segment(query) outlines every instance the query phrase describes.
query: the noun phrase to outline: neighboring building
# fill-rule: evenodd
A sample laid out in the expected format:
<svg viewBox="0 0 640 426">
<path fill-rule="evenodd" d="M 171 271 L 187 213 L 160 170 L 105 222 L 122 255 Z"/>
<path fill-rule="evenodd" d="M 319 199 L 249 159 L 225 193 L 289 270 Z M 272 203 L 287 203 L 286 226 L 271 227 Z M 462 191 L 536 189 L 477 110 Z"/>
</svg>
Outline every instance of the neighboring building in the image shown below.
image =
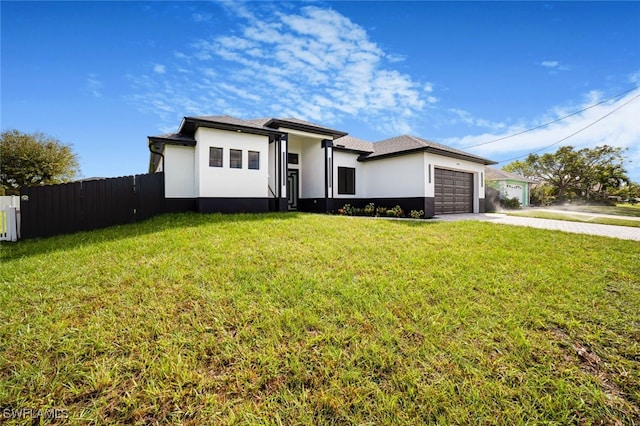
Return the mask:
<svg viewBox="0 0 640 426">
<path fill-rule="evenodd" d="M 377 205 L 392 207 L 398 204 L 405 210 L 424 210 L 427 218 L 438 214 L 484 212 L 484 166 L 497 163 L 480 157 L 417 137 L 405 135 L 374 143 L 355 138 L 344 132 L 294 118 L 242 120 L 228 116 L 184 117 L 177 133 L 149 137 L 150 172 L 164 172 L 166 205 L 168 211 L 233 212 L 257 212 L 294 210 L 309 211 L 335 211 L 347 203 L 357 207 L 373 202 Z"/>
<path fill-rule="evenodd" d="M 530 204 L 530 184 L 534 184 L 538 182 L 510 172 L 490 167 L 485 167 L 487 186 L 496 189 L 500 195 L 500 199 L 510 199 L 515 198 L 519 200 L 522 207 L 528 207 Z"/>
</svg>

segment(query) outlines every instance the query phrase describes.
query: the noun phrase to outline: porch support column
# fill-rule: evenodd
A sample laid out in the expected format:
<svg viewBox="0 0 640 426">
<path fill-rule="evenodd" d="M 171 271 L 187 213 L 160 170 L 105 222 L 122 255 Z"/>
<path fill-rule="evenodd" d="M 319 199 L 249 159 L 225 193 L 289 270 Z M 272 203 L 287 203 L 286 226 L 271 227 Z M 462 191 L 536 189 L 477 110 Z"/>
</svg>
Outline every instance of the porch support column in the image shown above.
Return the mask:
<svg viewBox="0 0 640 426">
<path fill-rule="evenodd" d="M 277 150 L 279 158 L 278 165 L 279 163 L 278 178 L 278 211 L 288 211 L 288 194 L 287 190 L 288 182 L 288 135 L 284 134 L 279 139 Z"/>
<path fill-rule="evenodd" d="M 321 146 L 325 151 L 325 210 L 328 214 L 332 209 L 329 204 L 333 197 L 333 164 L 332 153 L 333 141 L 329 139 L 322 139 Z"/>
</svg>

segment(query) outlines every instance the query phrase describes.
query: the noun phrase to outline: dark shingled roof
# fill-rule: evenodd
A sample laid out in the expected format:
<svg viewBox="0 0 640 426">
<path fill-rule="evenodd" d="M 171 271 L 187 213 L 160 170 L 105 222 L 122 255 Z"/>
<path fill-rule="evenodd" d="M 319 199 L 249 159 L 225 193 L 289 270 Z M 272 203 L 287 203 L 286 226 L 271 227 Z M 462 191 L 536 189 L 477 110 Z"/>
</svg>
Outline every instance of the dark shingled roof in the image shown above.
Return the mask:
<svg viewBox="0 0 640 426">
<path fill-rule="evenodd" d="M 486 167 L 485 172 L 486 180 L 492 181 L 499 180 L 504 180 L 506 179 L 511 180 L 522 181 L 532 183 L 538 183 L 537 181 L 527 178 L 517 174 L 505 171 L 504 170 L 490 167 Z"/>
<path fill-rule="evenodd" d="M 266 123 L 272 120 L 272 118 L 257 118 L 259 119 L 255 119 L 245 120 L 248 122 L 252 123 L 252 124 L 264 127 Z"/>
<path fill-rule="evenodd" d="M 379 142 L 373 143 L 374 153 L 362 159 L 365 161 L 393 156 L 415 151 L 427 151 L 444 156 L 462 159 L 487 165 L 490 164 L 496 164 L 496 162 L 444 145 L 414 136 L 408 135 L 403 135 L 387 139 Z"/>
<path fill-rule="evenodd" d="M 358 152 L 363 153 L 373 153 L 374 151 L 373 143 L 348 135 L 347 135 L 336 139 L 335 138 L 333 145 L 335 149 L 339 149 Z"/>
</svg>

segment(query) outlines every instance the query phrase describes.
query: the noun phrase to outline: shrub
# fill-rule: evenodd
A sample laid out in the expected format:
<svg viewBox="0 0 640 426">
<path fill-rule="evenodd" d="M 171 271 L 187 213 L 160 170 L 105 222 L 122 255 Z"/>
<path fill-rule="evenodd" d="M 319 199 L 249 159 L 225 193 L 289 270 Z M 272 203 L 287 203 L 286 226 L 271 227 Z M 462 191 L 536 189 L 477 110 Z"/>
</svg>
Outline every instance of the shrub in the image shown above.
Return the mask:
<svg viewBox="0 0 640 426">
<path fill-rule="evenodd" d="M 374 216 L 375 214 L 375 208 L 374 203 L 369 203 L 364 209 L 364 214 L 370 216 Z"/>
<path fill-rule="evenodd" d="M 341 210 L 342 212 L 341 214 L 352 216 L 354 215 L 354 208 L 349 204 L 345 204 L 342 209 L 339 209 L 339 214 Z"/>
<path fill-rule="evenodd" d="M 388 209 L 385 207 L 377 207 L 376 210 L 376 215 L 379 216 L 385 216 L 387 212 Z"/>
<path fill-rule="evenodd" d="M 392 211 L 391 215 L 397 217 L 402 217 L 404 216 L 404 212 L 402 209 L 399 205 L 397 205 L 391 209 L 390 208 L 387 212 L 388 216 L 390 211 L 391 213 Z"/>
<path fill-rule="evenodd" d="M 424 211 L 422 210 L 411 210 L 410 215 L 410 217 L 415 219 L 419 219 L 424 217 Z"/>
<path fill-rule="evenodd" d="M 515 198 L 506 198 L 501 200 L 501 206 L 506 209 L 519 209 L 521 206 L 520 202 L 517 198 L 513 197 Z"/>
</svg>

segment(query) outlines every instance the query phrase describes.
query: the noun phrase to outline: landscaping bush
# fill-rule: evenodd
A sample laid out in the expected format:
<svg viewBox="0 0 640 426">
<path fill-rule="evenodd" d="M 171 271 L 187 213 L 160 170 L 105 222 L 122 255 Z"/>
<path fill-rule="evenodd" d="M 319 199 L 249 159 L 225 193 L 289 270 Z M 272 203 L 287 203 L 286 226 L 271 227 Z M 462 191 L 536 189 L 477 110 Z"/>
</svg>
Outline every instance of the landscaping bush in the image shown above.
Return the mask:
<svg viewBox="0 0 640 426">
<path fill-rule="evenodd" d="M 515 198 L 508 198 L 502 199 L 500 203 L 503 208 L 508 209 L 519 209 L 521 206 L 520 202 L 517 198 L 513 197 Z"/>
<path fill-rule="evenodd" d="M 392 208 L 380 207 L 376 207 L 374 203 L 369 203 L 363 208 L 355 208 L 349 204 L 345 204 L 342 209 L 338 209 L 338 213 L 342 215 L 355 216 L 370 216 L 385 217 L 383 216 L 392 217 L 404 217 L 404 212 L 400 206 L 398 205 Z M 424 211 L 420 210 L 420 217 L 424 215 Z"/>
<path fill-rule="evenodd" d="M 411 210 L 410 215 L 410 217 L 416 219 L 420 219 L 424 217 L 424 210 Z"/>
</svg>

